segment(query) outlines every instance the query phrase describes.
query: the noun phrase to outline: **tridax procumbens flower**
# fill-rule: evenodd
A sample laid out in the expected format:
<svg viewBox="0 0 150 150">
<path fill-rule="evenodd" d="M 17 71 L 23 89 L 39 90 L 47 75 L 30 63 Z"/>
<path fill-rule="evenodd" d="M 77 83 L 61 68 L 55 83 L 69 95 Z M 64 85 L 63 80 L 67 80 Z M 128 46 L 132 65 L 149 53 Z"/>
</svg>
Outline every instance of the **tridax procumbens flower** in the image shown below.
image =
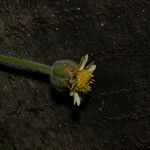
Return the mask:
<svg viewBox="0 0 150 150">
<path fill-rule="evenodd" d="M 87 94 L 90 90 L 91 92 L 91 85 L 93 82 L 93 72 L 96 68 L 96 66 L 93 62 L 86 66 L 86 64 L 88 61 L 88 55 L 84 55 L 86 56 L 84 58 L 83 56 L 78 66 L 74 61 L 66 60 L 61 60 L 57 61 L 51 66 L 46 65 L 42 64 L 27 60 L 10 57 L 2 55 L 0 55 L 0 63 L 12 66 L 12 67 L 24 70 L 28 70 L 36 72 L 39 72 L 50 75 L 52 84 L 53 84 L 56 89 L 67 88 L 70 90 L 70 95 L 74 97 L 74 105 L 78 104 L 77 105 L 79 106 L 81 102 L 81 99 L 80 94 Z"/>
</svg>

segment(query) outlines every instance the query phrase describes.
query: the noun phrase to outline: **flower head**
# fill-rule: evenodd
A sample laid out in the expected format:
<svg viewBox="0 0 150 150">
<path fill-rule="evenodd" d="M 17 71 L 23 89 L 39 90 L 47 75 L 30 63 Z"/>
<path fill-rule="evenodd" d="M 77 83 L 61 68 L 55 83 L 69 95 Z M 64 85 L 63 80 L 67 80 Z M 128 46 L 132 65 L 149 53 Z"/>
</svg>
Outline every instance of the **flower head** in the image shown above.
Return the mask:
<svg viewBox="0 0 150 150">
<path fill-rule="evenodd" d="M 71 81 L 72 85 L 70 91 L 70 95 L 74 97 L 74 105 L 77 104 L 79 106 L 81 102 L 82 99 L 81 98 L 79 95 L 79 93 L 81 93 L 85 94 L 89 92 L 90 90 L 91 92 L 91 85 L 93 82 L 94 81 L 93 78 L 94 77 L 93 72 L 96 68 L 96 64 L 95 66 L 94 62 L 90 63 L 87 67 L 86 64 L 88 61 L 88 55 L 84 55 L 86 56 L 84 58 L 83 56 L 78 66 L 78 68 L 75 76 Z"/>
<path fill-rule="evenodd" d="M 55 88 L 61 91 L 62 88 L 66 88 L 70 89 L 70 95 L 74 97 L 74 105 L 76 104 L 79 106 L 81 102 L 82 98 L 78 95 L 83 94 L 87 94 L 90 90 L 91 92 L 91 85 L 93 82 L 94 81 L 93 78 L 94 77 L 93 72 L 96 68 L 96 66 L 93 62 L 86 66 L 86 65 L 88 61 L 88 55 L 85 55 L 85 57 L 82 57 L 80 62 L 78 66 L 75 62 L 68 60 L 60 60 L 55 62 L 52 67 L 51 72 L 51 81 Z"/>
</svg>

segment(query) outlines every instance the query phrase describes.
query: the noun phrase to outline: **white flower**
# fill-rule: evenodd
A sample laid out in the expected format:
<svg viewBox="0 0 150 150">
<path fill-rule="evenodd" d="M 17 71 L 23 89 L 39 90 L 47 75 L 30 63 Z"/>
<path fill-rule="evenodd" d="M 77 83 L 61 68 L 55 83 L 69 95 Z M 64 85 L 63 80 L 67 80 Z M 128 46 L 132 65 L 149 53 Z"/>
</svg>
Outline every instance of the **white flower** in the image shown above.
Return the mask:
<svg viewBox="0 0 150 150">
<path fill-rule="evenodd" d="M 94 62 L 90 63 L 86 68 L 86 65 L 88 61 L 88 56 L 86 53 L 85 57 L 82 57 L 80 62 L 78 66 L 78 71 L 77 71 L 75 79 L 71 80 L 72 86 L 70 89 L 70 96 L 73 96 L 74 98 L 74 105 L 75 105 L 79 106 L 81 102 L 82 98 L 79 96 L 79 92 L 82 93 L 86 94 L 87 92 L 91 91 L 91 87 L 90 84 L 93 83 L 94 80 L 92 79 L 94 75 L 93 74 L 93 73 L 96 68 L 96 64 L 95 66 Z"/>
</svg>

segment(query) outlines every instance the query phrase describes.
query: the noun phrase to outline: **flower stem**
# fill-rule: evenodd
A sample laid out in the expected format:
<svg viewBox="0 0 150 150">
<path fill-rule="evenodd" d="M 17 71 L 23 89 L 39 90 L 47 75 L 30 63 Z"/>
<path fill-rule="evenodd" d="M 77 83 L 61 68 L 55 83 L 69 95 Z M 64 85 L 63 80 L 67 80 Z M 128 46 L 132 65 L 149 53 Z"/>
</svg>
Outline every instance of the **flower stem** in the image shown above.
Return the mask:
<svg viewBox="0 0 150 150">
<path fill-rule="evenodd" d="M 53 68 L 47 65 L 42 64 L 27 60 L 23 59 L 13 58 L 15 57 L 10 57 L 2 55 L 0 55 L 0 64 L 4 64 L 18 69 L 25 70 L 30 70 L 34 72 L 38 72 L 46 74 L 51 74 L 51 68 Z"/>
</svg>

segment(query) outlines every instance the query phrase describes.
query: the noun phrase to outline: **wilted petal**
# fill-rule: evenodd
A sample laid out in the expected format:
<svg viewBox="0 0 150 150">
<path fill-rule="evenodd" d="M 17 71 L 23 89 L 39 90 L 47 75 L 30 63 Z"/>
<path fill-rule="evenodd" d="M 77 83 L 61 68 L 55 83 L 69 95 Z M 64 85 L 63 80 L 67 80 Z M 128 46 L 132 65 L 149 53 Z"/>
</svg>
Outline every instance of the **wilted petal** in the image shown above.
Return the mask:
<svg viewBox="0 0 150 150">
<path fill-rule="evenodd" d="M 95 65 L 92 65 L 87 69 L 92 72 L 96 69 L 96 65 L 94 64 Z"/>
<path fill-rule="evenodd" d="M 79 70 L 83 70 L 84 69 L 86 64 L 88 60 L 88 54 L 86 54 L 81 63 L 79 67 Z"/>
<path fill-rule="evenodd" d="M 74 92 L 72 90 L 70 93 L 70 96 L 74 96 Z"/>
<path fill-rule="evenodd" d="M 74 106 L 76 103 L 78 107 L 79 106 L 81 102 L 81 99 L 78 93 L 76 91 L 74 94 Z"/>
</svg>

